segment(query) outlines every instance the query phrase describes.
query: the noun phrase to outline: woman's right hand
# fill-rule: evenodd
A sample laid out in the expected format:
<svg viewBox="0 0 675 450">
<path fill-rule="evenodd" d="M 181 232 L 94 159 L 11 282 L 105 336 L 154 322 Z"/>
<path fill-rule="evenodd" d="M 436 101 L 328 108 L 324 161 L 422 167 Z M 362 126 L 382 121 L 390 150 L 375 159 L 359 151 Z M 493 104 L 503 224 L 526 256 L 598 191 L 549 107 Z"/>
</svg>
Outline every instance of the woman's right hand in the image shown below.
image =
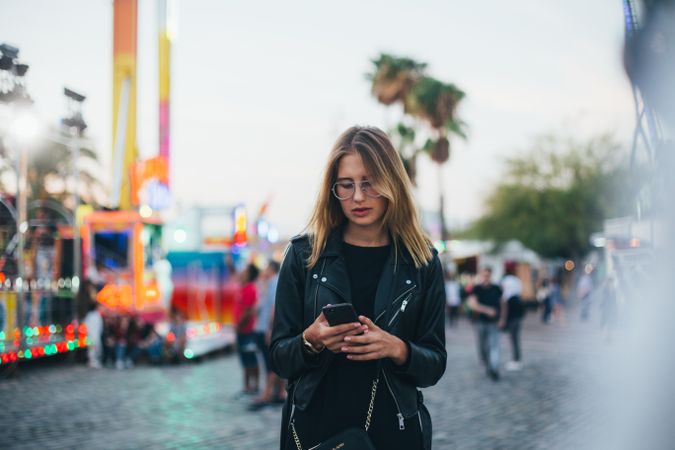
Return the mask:
<svg viewBox="0 0 675 450">
<path fill-rule="evenodd" d="M 341 349 L 344 345 L 344 337 L 348 336 L 361 334 L 367 330 L 367 326 L 357 322 L 350 323 L 333 326 L 330 326 L 322 312 L 310 326 L 304 331 L 305 339 L 319 350 L 326 348 L 334 353 L 340 353 Z"/>
</svg>

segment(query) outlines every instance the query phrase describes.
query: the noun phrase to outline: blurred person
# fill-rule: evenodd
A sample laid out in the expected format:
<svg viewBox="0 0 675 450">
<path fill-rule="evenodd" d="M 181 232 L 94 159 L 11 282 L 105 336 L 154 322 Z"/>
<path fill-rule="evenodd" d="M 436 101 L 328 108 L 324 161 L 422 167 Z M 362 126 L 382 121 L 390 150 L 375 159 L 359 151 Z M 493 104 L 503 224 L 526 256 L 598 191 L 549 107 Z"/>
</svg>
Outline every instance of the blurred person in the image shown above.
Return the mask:
<svg viewBox="0 0 675 450">
<path fill-rule="evenodd" d="M 83 323 L 85 326 L 87 331 L 87 335 L 90 340 L 87 352 L 88 358 L 88 366 L 94 368 L 102 368 L 103 330 L 104 326 L 102 313 L 103 309 L 102 305 L 92 300 L 89 304 L 89 311 L 84 318 Z"/>
<path fill-rule="evenodd" d="M 129 358 L 133 364 L 136 364 L 141 356 L 146 355 L 149 362 L 155 364 L 161 362 L 163 341 L 161 337 L 155 329 L 154 324 L 147 322 L 142 316 L 138 316 L 136 320 L 136 325 L 134 329 L 133 344 L 131 351 L 129 353 Z"/>
<path fill-rule="evenodd" d="M 173 289 L 174 288 L 172 278 L 172 265 L 168 260 L 164 251 L 157 247 L 154 252 L 154 258 L 153 269 L 159 290 L 162 303 L 167 310 L 170 308 Z"/>
<path fill-rule="evenodd" d="M 448 320 L 451 327 L 456 325 L 459 314 L 461 302 L 460 291 L 460 285 L 455 279 L 454 274 L 446 270 L 445 279 L 445 284 L 446 302 L 448 314 Z"/>
<path fill-rule="evenodd" d="M 107 367 L 114 367 L 115 362 L 116 350 L 115 351 L 117 330 L 119 323 L 119 317 L 117 313 L 113 311 L 106 311 L 103 317 L 103 334 L 102 338 L 103 342 L 103 351 L 102 364 Z"/>
<path fill-rule="evenodd" d="M 138 322 L 138 317 L 135 315 L 130 315 L 126 335 L 126 339 L 127 345 L 124 358 L 125 364 L 125 368 L 129 369 L 134 367 L 135 363 L 132 355 L 136 354 L 138 350 L 138 344 L 140 340 L 139 335 L 140 328 Z"/>
<path fill-rule="evenodd" d="M 580 317 L 582 321 L 586 321 L 589 317 L 591 306 L 592 295 L 594 287 L 591 274 L 593 269 L 590 265 L 587 265 L 579 279 L 577 284 L 576 295 L 580 305 Z"/>
<path fill-rule="evenodd" d="M 269 348 L 274 312 L 274 305 L 278 278 L 278 274 L 280 266 L 278 262 L 271 260 L 263 273 L 266 286 L 265 292 L 259 303 L 258 310 L 258 314 L 254 331 L 255 339 L 265 365 L 266 375 L 266 383 L 263 393 L 250 405 L 250 409 L 254 410 L 273 403 L 283 403 L 285 396 L 284 381 L 270 370 L 269 357 Z"/>
<path fill-rule="evenodd" d="M 537 290 L 536 295 L 537 300 L 542 306 L 542 312 L 541 319 L 542 323 L 547 324 L 551 323 L 551 317 L 553 310 L 553 306 L 551 297 L 550 292 L 550 282 L 548 278 L 544 278 L 541 283 L 541 284 Z"/>
<path fill-rule="evenodd" d="M 562 271 L 558 271 L 551 281 L 549 292 L 550 301 L 553 309 L 552 313 L 554 321 L 564 321 L 564 302 L 561 285 L 562 283 Z"/>
<path fill-rule="evenodd" d="M 339 136 L 329 156 L 307 233 L 292 239 L 281 267 L 277 291 L 271 353 L 272 369 L 289 381 L 289 394 L 282 417 L 281 449 L 296 449 L 299 441 L 304 449 L 343 436 L 346 432 L 357 433 L 361 442 L 370 439 L 375 448 L 412 450 L 431 448 L 431 419 L 418 388 L 434 385 L 442 376 L 446 367 L 445 334 L 445 297 L 442 268 L 436 252 L 418 223 L 409 180 L 400 157 L 383 131 L 372 127 L 352 127 Z M 357 316 L 345 323 L 330 325 L 322 311 L 326 305 L 350 302 Z"/>
<path fill-rule="evenodd" d="M 492 282 L 492 268 L 484 267 L 480 274 L 480 283 L 473 285 L 472 291 L 467 302 L 468 306 L 476 316 L 474 324 L 476 332 L 479 357 L 486 369 L 487 375 L 494 381 L 498 381 L 500 377 L 499 371 L 500 359 L 500 338 L 497 324 L 502 308 L 506 310 L 506 306 L 502 299 L 502 289 Z"/>
<path fill-rule="evenodd" d="M 187 341 L 187 326 L 183 312 L 176 308 L 171 309 L 169 328 L 164 344 L 164 359 L 169 362 L 176 363 L 180 362 L 184 357 L 184 353 Z"/>
<path fill-rule="evenodd" d="M 89 278 L 84 278 L 81 282 L 75 298 L 78 318 L 82 319 L 90 312 L 92 303 L 96 301 L 97 292 L 98 292 L 96 287 Z"/>
<path fill-rule="evenodd" d="M 512 360 L 506 363 L 506 370 L 520 370 L 522 366 L 521 359 L 521 342 L 520 335 L 522 319 L 524 315 L 524 309 L 521 298 L 522 292 L 522 282 L 516 275 L 516 262 L 509 261 L 505 265 L 505 275 L 501 282 L 502 297 L 501 298 L 500 318 L 498 324 L 498 328 L 506 331 L 510 334 L 510 338 L 512 353 Z"/>
<path fill-rule="evenodd" d="M 256 284 L 255 284 L 260 272 L 257 266 L 250 262 L 242 274 L 243 285 L 241 288 L 241 293 L 234 309 L 234 320 L 236 325 L 237 339 L 237 349 L 243 369 L 244 388 L 243 392 L 246 394 L 253 394 L 258 392 L 259 388 L 259 369 L 256 354 L 256 340 L 254 331 L 256 323 L 256 310 L 258 301 Z"/>
<path fill-rule="evenodd" d="M 121 314 L 115 332 L 115 369 L 121 370 L 129 368 L 127 354 L 129 339 L 129 335 L 130 325 L 133 328 L 131 324 L 131 317 L 127 314 Z"/>
</svg>

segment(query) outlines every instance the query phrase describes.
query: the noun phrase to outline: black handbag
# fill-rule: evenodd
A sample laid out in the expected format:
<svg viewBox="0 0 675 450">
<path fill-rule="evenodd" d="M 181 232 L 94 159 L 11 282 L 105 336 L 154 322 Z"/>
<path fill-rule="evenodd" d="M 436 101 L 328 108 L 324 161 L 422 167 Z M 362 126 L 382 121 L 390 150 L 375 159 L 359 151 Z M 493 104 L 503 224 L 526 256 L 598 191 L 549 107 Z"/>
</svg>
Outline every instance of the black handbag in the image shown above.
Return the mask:
<svg viewBox="0 0 675 450">
<path fill-rule="evenodd" d="M 379 369 L 378 376 L 373 382 L 370 401 L 367 414 L 364 428 L 355 427 L 351 427 L 341 431 L 308 450 L 377 450 L 372 442 L 367 432 L 370 427 L 376 393 L 379 380 Z M 291 432 L 295 443 L 298 450 L 303 450 L 299 437 L 296 431 L 293 418 L 291 418 L 290 423 Z"/>
</svg>

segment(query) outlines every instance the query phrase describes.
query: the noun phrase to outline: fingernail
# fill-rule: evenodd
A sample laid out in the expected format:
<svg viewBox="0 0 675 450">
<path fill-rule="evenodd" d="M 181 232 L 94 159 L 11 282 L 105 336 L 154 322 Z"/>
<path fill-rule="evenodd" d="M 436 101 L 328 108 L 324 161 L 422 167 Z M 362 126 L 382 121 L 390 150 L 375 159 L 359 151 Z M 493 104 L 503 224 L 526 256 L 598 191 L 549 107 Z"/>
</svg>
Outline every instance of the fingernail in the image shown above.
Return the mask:
<svg viewBox="0 0 675 450">
<path fill-rule="evenodd" d="M 352 359 L 352 355 L 347 355 L 347 359 Z"/>
<path fill-rule="evenodd" d="M 341 350 L 342 352 L 346 352 L 347 351 L 347 347 L 342 347 Z"/>
<path fill-rule="evenodd" d="M 350 341 L 351 339 L 351 337 L 345 337 L 344 340 L 346 341 Z"/>
<path fill-rule="evenodd" d="M 354 327 L 357 328 L 361 326 L 361 324 L 359 323 L 354 323 Z"/>
</svg>

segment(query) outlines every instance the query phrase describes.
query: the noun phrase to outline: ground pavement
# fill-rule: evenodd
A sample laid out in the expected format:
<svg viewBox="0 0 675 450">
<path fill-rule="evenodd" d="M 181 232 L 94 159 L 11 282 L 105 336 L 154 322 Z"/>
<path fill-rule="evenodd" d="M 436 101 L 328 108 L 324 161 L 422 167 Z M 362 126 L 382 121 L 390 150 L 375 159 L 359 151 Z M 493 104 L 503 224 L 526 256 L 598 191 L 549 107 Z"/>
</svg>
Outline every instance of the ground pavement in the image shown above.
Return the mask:
<svg viewBox="0 0 675 450">
<path fill-rule="evenodd" d="M 272 449 L 278 446 L 280 407 L 270 407 L 257 412 L 249 412 L 246 407 L 249 399 L 236 396 L 241 388 L 240 366 L 236 356 L 223 355 L 197 363 L 160 367 L 140 366 L 131 370 L 91 369 L 82 364 L 52 363 L 47 361 L 22 370 L 17 378 L 0 380 L 0 448 L 98 449 L 173 448 Z M 523 333 L 524 368 L 518 372 L 502 372 L 501 382 L 495 383 L 486 377 L 477 360 L 473 333 L 470 324 L 464 321 L 447 332 L 448 365 L 445 375 L 438 385 L 423 392 L 434 422 L 434 449 L 528 449 L 591 448 L 585 437 L 595 418 L 593 403 L 587 394 L 602 382 L 593 372 L 593 362 L 604 349 L 596 325 L 569 321 L 543 325 L 531 314 L 525 322 Z M 505 334 L 502 338 L 502 359 L 511 354 Z"/>
</svg>

